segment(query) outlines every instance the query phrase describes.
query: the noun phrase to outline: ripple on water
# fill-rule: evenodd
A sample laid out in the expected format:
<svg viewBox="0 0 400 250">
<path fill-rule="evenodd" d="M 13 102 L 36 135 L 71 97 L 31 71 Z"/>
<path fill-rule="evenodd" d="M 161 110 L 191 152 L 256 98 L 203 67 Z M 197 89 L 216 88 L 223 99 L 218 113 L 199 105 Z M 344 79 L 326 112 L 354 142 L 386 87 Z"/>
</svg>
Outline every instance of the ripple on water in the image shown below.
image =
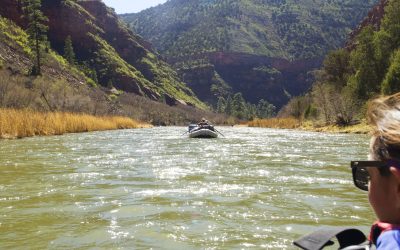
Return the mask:
<svg viewBox="0 0 400 250">
<path fill-rule="evenodd" d="M 42 137 L 11 141 L 0 141 L 0 233 L 0 240 L 5 248 L 17 248 L 24 245 L 34 248 L 54 248 L 58 249 L 89 248 L 109 249 L 114 248 L 201 249 L 261 248 L 280 249 L 290 248 L 294 239 L 323 225 L 353 226 L 358 225 L 366 228 L 373 218 L 366 197 L 353 188 L 348 162 L 353 159 L 365 159 L 368 146 L 368 136 L 356 135 L 340 135 L 269 129 L 222 127 L 218 129 L 226 136 L 213 140 L 195 140 L 182 136 L 184 127 L 159 128 L 73 134 L 56 137 Z"/>
</svg>

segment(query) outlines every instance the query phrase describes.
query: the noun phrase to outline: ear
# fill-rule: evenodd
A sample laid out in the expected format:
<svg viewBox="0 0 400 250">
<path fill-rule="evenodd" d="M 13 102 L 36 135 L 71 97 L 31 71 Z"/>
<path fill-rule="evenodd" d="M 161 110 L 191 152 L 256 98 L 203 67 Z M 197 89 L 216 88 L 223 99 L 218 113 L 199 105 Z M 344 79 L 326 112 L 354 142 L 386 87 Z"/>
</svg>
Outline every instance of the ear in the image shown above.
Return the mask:
<svg viewBox="0 0 400 250">
<path fill-rule="evenodd" d="M 397 190 L 400 195 L 400 169 L 394 167 L 390 167 L 390 171 L 394 177 L 397 183 Z"/>
<path fill-rule="evenodd" d="M 397 179 L 398 177 L 400 181 L 400 169 L 399 169 L 395 167 L 390 167 L 390 171 Z"/>
</svg>

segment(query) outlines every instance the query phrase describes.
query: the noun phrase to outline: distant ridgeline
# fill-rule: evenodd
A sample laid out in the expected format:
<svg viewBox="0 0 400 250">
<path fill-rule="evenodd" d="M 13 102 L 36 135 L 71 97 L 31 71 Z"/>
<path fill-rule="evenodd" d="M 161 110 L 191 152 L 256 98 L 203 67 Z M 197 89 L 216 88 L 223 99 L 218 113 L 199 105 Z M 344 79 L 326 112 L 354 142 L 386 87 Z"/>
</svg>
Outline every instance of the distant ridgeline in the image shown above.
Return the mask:
<svg viewBox="0 0 400 250">
<path fill-rule="evenodd" d="M 130 28 L 151 42 L 159 53 L 176 68 L 183 80 L 202 100 L 216 105 L 219 98 L 225 100 L 239 92 L 243 94 L 244 99 L 256 105 L 262 98 L 280 108 L 292 97 L 302 94 L 310 88 L 313 78 L 310 72 L 320 67 L 323 57 L 331 50 L 342 47 L 348 34 L 363 19 L 378 0 L 231 0 L 169 0 L 165 4 L 145 10 L 139 13 L 121 15 Z"/>
</svg>

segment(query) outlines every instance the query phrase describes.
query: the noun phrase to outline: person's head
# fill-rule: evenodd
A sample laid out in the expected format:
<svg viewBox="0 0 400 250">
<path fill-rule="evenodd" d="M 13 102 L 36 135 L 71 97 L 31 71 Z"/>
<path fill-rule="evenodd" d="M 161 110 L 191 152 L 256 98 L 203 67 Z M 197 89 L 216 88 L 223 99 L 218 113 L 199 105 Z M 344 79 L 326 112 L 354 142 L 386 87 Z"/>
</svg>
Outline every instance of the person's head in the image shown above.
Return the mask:
<svg viewBox="0 0 400 250">
<path fill-rule="evenodd" d="M 391 96 L 378 98 L 370 102 L 368 108 L 368 116 L 369 122 L 374 128 L 370 144 L 369 160 L 377 162 L 380 167 L 366 167 L 370 180 L 368 185 L 369 197 L 370 202 L 379 220 L 390 223 L 400 224 L 400 93 Z"/>
<path fill-rule="evenodd" d="M 206 120 L 207 119 L 203 118 L 202 117 L 201 122 L 206 122 Z"/>
</svg>

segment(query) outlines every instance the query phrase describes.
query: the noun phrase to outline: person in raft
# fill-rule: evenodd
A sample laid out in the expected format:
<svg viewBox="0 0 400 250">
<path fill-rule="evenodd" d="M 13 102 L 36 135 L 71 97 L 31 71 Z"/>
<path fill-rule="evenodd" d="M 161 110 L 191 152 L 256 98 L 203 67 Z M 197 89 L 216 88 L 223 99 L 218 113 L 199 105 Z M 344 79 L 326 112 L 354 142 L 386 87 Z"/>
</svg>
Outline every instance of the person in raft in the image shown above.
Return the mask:
<svg viewBox="0 0 400 250">
<path fill-rule="evenodd" d="M 204 118 L 202 118 L 200 122 L 197 124 L 199 127 L 208 126 L 209 124 L 209 122 Z"/>
<path fill-rule="evenodd" d="M 354 185 L 360 189 L 368 192 L 369 201 L 378 219 L 373 225 L 369 237 L 370 242 L 374 244 L 378 250 L 384 249 L 391 250 L 400 249 L 400 93 L 394 95 L 380 98 L 374 100 L 369 104 L 368 111 L 368 118 L 370 123 L 374 128 L 372 137 L 370 142 L 369 157 L 369 161 L 352 161 L 351 164 Z"/>
</svg>

